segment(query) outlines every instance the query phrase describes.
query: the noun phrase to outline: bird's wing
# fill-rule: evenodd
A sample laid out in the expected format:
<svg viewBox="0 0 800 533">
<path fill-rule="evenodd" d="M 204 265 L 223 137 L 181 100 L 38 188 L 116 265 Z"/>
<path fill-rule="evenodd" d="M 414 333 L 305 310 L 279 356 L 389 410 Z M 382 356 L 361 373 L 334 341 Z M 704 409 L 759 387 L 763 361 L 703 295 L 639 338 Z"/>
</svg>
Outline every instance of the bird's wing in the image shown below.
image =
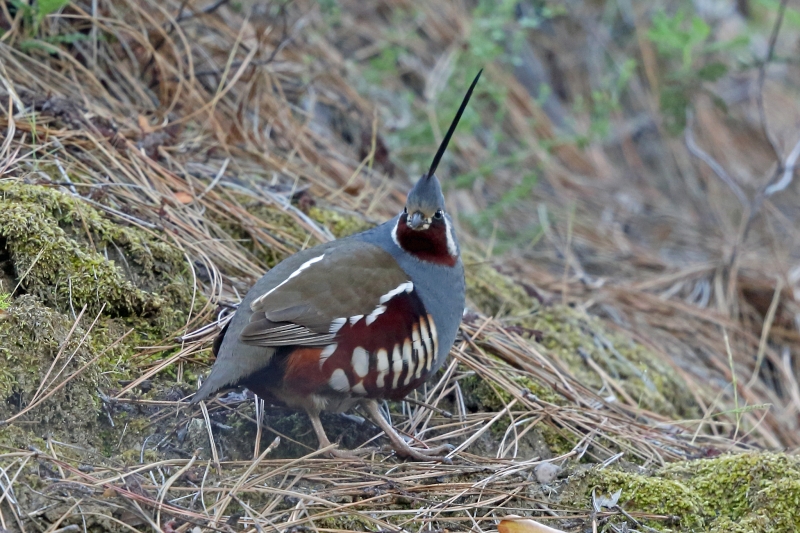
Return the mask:
<svg viewBox="0 0 800 533">
<path fill-rule="evenodd" d="M 348 320 L 372 316 L 376 317 L 385 310 L 384 304 L 396 295 L 413 290 L 413 284 L 391 255 L 376 245 L 357 241 L 350 241 L 339 246 L 323 250 L 317 255 L 313 255 L 280 282 L 253 300 L 251 307 L 253 314 L 248 325 L 242 331 L 239 338 L 245 344 L 261 346 L 278 346 L 295 345 L 318 346 L 331 342 L 339 328 Z"/>
</svg>

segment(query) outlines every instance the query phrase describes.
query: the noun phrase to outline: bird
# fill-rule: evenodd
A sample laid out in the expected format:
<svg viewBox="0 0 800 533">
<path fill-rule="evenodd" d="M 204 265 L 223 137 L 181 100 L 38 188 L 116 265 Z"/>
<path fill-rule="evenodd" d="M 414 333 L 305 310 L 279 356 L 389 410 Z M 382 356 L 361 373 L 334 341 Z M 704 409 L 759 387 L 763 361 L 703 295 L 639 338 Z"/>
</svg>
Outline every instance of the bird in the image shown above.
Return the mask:
<svg viewBox="0 0 800 533">
<path fill-rule="evenodd" d="M 327 448 L 333 457 L 352 457 L 352 453 L 331 445 L 320 420 L 321 411 L 342 413 L 358 405 L 386 434 L 397 456 L 417 460 L 444 460 L 452 445 L 423 448 L 410 446 L 381 414 L 379 402 L 387 400 L 399 401 L 426 382 L 444 364 L 455 341 L 465 306 L 465 276 L 453 220 L 445 209 L 445 201 L 436 170 L 481 75 L 481 69 L 472 82 L 427 172 L 419 178 L 408 194 L 404 209 L 397 216 L 371 229 L 298 252 L 279 263 L 252 286 L 213 343 L 214 365 L 190 402 L 197 403 L 222 390 L 243 386 L 262 398 L 276 399 L 287 406 L 306 411 L 321 448 Z"/>
</svg>

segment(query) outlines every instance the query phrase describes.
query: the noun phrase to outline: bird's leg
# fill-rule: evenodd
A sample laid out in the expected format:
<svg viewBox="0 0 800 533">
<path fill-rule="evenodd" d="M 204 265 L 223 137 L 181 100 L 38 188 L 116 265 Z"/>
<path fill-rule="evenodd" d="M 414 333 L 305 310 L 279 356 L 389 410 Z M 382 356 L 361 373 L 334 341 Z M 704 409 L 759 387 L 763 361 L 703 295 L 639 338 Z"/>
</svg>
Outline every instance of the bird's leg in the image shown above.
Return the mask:
<svg viewBox="0 0 800 533">
<path fill-rule="evenodd" d="M 311 421 L 314 430 L 317 436 L 319 443 L 319 450 L 331 446 L 331 442 L 328 438 L 320 420 L 319 411 L 308 409 L 306 411 Z M 375 450 L 374 448 L 364 448 L 356 450 L 340 450 L 336 448 L 332 448 L 325 453 L 334 458 L 347 459 L 356 459 Z"/>
<path fill-rule="evenodd" d="M 450 462 L 450 459 L 444 455 L 453 450 L 452 446 L 448 444 L 426 449 L 413 448 L 407 444 L 381 413 L 378 404 L 376 400 L 365 400 L 362 403 L 367 413 L 374 422 L 378 424 L 390 440 L 392 445 L 398 456 L 410 458 L 421 461 L 433 461 Z"/>
</svg>

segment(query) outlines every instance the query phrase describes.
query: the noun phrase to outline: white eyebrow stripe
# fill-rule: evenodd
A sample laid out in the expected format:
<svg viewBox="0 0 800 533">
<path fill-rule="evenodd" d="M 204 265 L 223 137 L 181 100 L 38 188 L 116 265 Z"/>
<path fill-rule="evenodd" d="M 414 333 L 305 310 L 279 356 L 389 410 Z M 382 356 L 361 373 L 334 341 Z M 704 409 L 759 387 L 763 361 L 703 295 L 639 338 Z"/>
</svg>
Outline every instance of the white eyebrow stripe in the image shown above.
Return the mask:
<svg viewBox="0 0 800 533">
<path fill-rule="evenodd" d="M 260 303 L 272 293 L 292 279 L 300 275 L 305 270 L 315 263 L 319 262 L 324 258 L 325 254 L 311 259 L 302 264 L 298 269 L 293 272 L 283 281 L 255 300 L 251 303 L 251 309 L 255 309 Z"/>
</svg>

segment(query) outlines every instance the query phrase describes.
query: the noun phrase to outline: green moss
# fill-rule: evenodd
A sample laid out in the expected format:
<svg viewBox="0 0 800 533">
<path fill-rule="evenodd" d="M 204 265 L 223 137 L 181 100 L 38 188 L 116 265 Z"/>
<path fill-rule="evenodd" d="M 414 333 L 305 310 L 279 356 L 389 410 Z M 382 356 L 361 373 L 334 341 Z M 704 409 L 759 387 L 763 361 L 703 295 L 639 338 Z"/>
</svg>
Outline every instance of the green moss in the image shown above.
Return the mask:
<svg viewBox="0 0 800 533">
<path fill-rule="evenodd" d="M 354 234 L 371 228 L 373 225 L 354 213 L 349 213 L 339 209 L 329 208 L 323 208 L 316 206 L 310 208 L 308 213 L 311 218 L 327 227 L 336 238 L 340 238 Z"/>
<path fill-rule="evenodd" d="M 310 247 L 319 243 L 313 239 L 308 240 L 309 234 L 307 230 L 298 224 L 297 220 L 289 213 L 277 206 L 252 201 L 249 197 L 241 195 L 234 195 L 235 199 L 246 209 L 248 213 L 264 223 L 256 230 L 243 224 L 238 220 L 229 218 L 217 213 L 209 213 L 209 219 L 217 223 L 225 233 L 270 268 L 284 259 L 288 254 L 273 245 L 274 241 L 280 243 L 287 249 L 291 251 L 299 251 L 303 246 Z M 272 242 L 265 239 L 266 234 Z"/>
<path fill-rule="evenodd" d="M 524 326 L 541 331 L 545 353 L 551 353 L 571 370 L 579 381 L 604 395 L 620 395 L 601 374 L 589 365 L 589 359 L 598 365 L 607 376 L 615 381 L 639 407 L 676 418 L 691 418 L 699 415 L 698 408 L 686 383 L 656 354 L 622 334 L 606 327 L 600 319 L 566 306 L 555 305 L 520 321 Z"/>
<path fill-rule="evenodd" d="M 26 295 L 14 300 L 0 321 L 0 412 L 0 419 L 4 420 L 32 401 L 44 377 L 50 368 L 56 355 L 60 352 L 61 358 L 50 374 L 48 385 L 40 395 L 51 390 L 54 384 L 60 382 L 93 358 L 94 354 L 87 343 L 80 344 L 85 332 L 80 326 L 69 336 L 73 321 L 66 316 L 45 306 L 34 296 Z M 33 412 L 38 427 L 46 427 L 52 434 L 61 429 L 72 432 L 76 428 L 89 424 L 96 420 L 97 402 L 96 389 L 104 378 L 98 366 L 92 364 Z M 56 376 L 66 361 L 66 365 L 58 380 Z"/>
<path fill-rule="evenodd" d="M 598 318 L 567 306 L 559 305 L 543 306 L 510 278 L 497 271 L 492 265 L 466 256 L 467 294 L 470 303 L 485 313 L 499 317 L 504 324 L 521 327 L 541 334 L 542 341 L 540 345 L 544 354 L 554 356 L 570 370 L 580 382 L 604 395 L 619 395 L 588 362 L 589 358 L 620 386 L 637 405 L 643 408 L 676 418 L 692 418 L 699 415 L 699 410 L 687 385 L 659 356 L 623 334 L 608 327 Z M 559 397 L 551 393 L 549 396 L 541 390 L 530 389 L 548 402 Z"/>
<path fill-rule="evenodd" d="M 86 304 L 88 316 L 95 316 L 103 306 L 106 316 L 124 318 L 128 323 L 165 333 L 178 329 L 184 322 L 191 301 L 193 285 L 182 252 L 139 229 L 114 223 L 80 200 L 57 190 L 14 182 L 0 183 L 0 253 L 9 254 L 16 275 L 25 291 L 38 297 L 47 305 L 61 312 L 78 311 Z"/>
<path fill-rule="evenodd" d="M 551 453 L 555 457 L 564 455 L 573 450 L 580 440 L 574 434 L 563 431 L 557 428 L 552 425 L 543 423 L 538 426 L 539 431 L 547 447 Z"/>
<path fill-rule="evenodd" d="M 19 283 L 21 296 L 5 298 L 0 318 L 0 421 L 9 417 L 31 403 L 59 351 L 44 393 L 89 361 L 95 361 L 55 394 L 23 417 L 21 426 L 30 438 L 47 433 L 61 440 L 110 453 L 116 453 L 124 427 L 131 436 L 147 420 L 141 418 L 109 428 L 97 393 L 117 386 L 117 379 L 130 379 L 136 366 L 147 361 L 134 359 L 138 347 L 159 342 L 184 326 L 193 297 L 193 282 L 183 252 L 146 231 L 111 219 L 77 198 L 54 189 L 10 181 L 0 183 L 0 258 L 12 287 Z M 88 310 L 70 335 L 76 316 L 84 305 Z M 133 332 L 113 348 L 109 348 L 132 328 Z M 202 295 L 195 295 L 196 306 L 204 304 Z M 115 414 L 123 421 L 125 412 Z"/>
<path fill-rule="evenodd" d="M 464 257 L 467 292 L 467 298 L 472 305 L 486 314 L 494 316 L 528 316 L 540 307 L 538 301 L 528 295 L 522 287 L 517 284 L 510 278 L 500 273 L 489 263 L 481 261 L 475 255 L 465 252 Z"/>
<path fill-rule="evenodd" d="M 0 311 L 5 311 L 10 306 L 11 300 L 11 295 L 7 293 L 0 293 Z"/>
<path fill-rule="evenodd" d="M 609 469 L 597 469 L 590 472 L 583 487 L 583 505 L 588 504 L 593 487 L 600 493 L 612 493 L 621 489 L 620 505 L 627 510 L 677 517 L 677 529 L 683 531 L 700 531 L 750 533 L 762 532 L 787 533 L 800 530 L 800 459 L 785 454 L 771 453 L 749 453 L 671 464 L 648 475 Z M 666 529 L 664 522 L 652 521 L 651 526 Z"/>
<path fill-rule="evenodd" d="M 10 425 L 0 426 L 0 448 L 5 448 L 14 450 L 21 449 L 28 449 L 31 447 L 41 450 L 46 449 L 46 442 L 41 438 L 33 434 L 20 426 Z"/>
<path fill-rule="evenodd" d="M 372 531 L 376 530 L 376 526 L 375 522 L 369 520 L 357 514 L 351 513 L 347 514 L 341 514 L 313 521 L 316 527 L 324 530 L 339 531 Z"/>
</svg>

